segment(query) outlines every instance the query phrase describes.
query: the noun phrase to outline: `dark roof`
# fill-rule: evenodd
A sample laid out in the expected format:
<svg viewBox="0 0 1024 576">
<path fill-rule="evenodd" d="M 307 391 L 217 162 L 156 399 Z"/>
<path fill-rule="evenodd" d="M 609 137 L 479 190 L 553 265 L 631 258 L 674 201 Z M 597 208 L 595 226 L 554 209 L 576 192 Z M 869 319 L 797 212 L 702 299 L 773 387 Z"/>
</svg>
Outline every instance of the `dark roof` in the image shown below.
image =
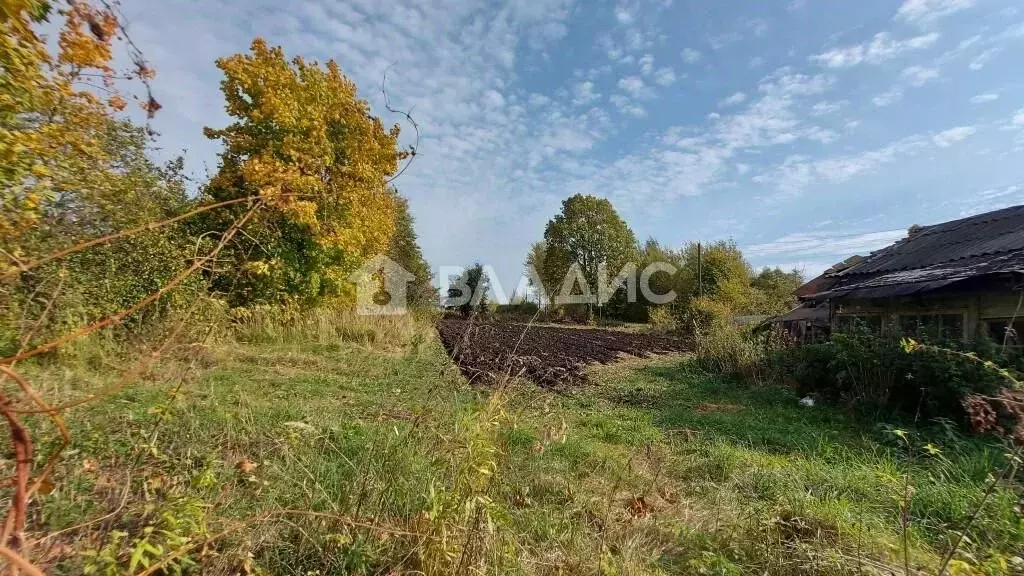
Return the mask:
<svg viewBox="0 0 1024 576">
<path fill-rule="evenodd" d="M 828 324 L 829 308 L 827 304 L 817 304 L 805 303 L 782 315 L 771 318 L 767 322 L 776 323 L 782 323 L 796 321 L 807 321 L 813 324 L 819 324 L 824 325 Z"/>
<path fill-rule="evenodd" d="M 815 292 L 812 297 L 851 295 L 865 298 L 903 295 L 935 289 L 969 278 L 990 274 L 1024 271 L 1024 204 L 931 226 L 915 227 L 909 236 L 881 250 L 875 252 L 849 267 L 836 271 L 830 270 L 814 281 L 822 289 Z"/>
</svg>

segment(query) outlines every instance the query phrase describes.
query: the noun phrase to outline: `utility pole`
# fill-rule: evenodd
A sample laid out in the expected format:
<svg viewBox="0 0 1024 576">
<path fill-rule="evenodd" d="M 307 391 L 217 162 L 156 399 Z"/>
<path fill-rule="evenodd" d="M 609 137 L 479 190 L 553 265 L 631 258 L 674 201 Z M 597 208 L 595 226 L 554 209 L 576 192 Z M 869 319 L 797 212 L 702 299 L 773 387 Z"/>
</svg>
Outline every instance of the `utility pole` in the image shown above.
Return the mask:
<svg viewBox="0 0 1024 576">
<path fill-rule="evenodd" d="M 698 289 L 699 297 L 703 297 L 702 270 L 702 245 L 698 240 L 697 245 L 697 260 L 698 282 Z"/>
</svg>

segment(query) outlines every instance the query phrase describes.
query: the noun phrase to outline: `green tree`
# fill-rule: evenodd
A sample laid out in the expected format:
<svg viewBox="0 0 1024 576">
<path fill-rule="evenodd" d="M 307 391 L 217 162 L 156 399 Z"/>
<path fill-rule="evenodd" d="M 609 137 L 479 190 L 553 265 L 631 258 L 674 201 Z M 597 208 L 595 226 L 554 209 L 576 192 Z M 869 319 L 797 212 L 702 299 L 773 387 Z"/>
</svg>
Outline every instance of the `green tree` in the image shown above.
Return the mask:
<svg viewBox="0 0 1024 576">
<path fill-rule="evenodd" d="M 680 281 L 686 268 L 684 254 L 680 251 L 676 251 L 663 246 L 655 238 L 649 238 L 641 248 L 639 270 L 642 271 L 649 266 L 661 263 L 668 264 L 676 269 L 675 274 L 664 272 L 656 272 L 649 277 L 648 284 L 652 292 L 659 295 L 675 291 L 678 297 L 686 296 L 686 289 Z"/>
<path fill-rule="evenodd" d="M 548 222 L 544 235 L 546 248 L 545 253 L 543 279 L 552 296 L 561 291 L 563 280 L 573 266 L 577 265 L 591 292 L 596 295 L 600 265 L 606 266 L 608 280 L 614 278 L 627 263 L 634 261 L 637 255 L 637 242 L 634 234 L 607 199 L 586 195 L 575 195 L 563 201 L 561 212 Z"/>
<path fill-rule="evenodd" d="M 480 263 L 476 263 L 458 276 L 450 278 L 447 294 L 449 300 L 447 305 L 449 309 L 457 310 L 466 316 L 473 314 L 487 311 L 488 305 L 489 278 Z"/>
<path fill-rule="evenodd" d="M 282 50 L 256 39 L 249 52 L 216 61 L 225 76 L 221 86 L 233 123 L 222 129 L 206 129 L 206 136 L 224 143 L 219 170 L 204 192 L 212 201 L 257 197 L 265 204 L 222 258 L 232 262 L 214 275 L 214 288 L 227 294 L 234 306 L 263 301 L 296 301 L 310 303 L 327 298 L 350 302 L 355 292 L 347 277 L 368 259 L 387 250 L 395 228 L 397 203 L 386 183 L 407 153 L 398 149 L 399 126 L 388 128 L 370 112 L 369 104 L 357 96 L 356 86 L 332 60 L 324 68 L 299 58 L 287 61 Z M 224 225 L 249 209 L 243 204 L 217 212 Z"/>
<path fill-rule="evenodd" d="M 415 308 L 424 308 L 437 305 L 437 290 L 432 286 L 430 268 L 423 256 L 417 238 L 414 227 L 414 220 L 409 210 L 408 201 L 398 194 L 397 190 L 392 190 L 395 197 L 396 209 L 395 230 L 388 247 L 387 256 L 413 275 L 415 279 L 408 285 L 407 304 Z"/>
<path fill-rule="evenodd" d="M 42 255 L 26 236 L 39 226 L 47 226 L 62 204 L 79 195 L 80 190 L 101 187 L 122 177 L 106 140 L 110 123 L 127 104 L 115 80 L 149 78 L 153 72 L 140 63 L 135 70 L 114 70 L 113 54 L 121 37 L 116 12 L 108 3 L 91 3 L 85 0 L 3 0 L 0 4 L 0 208 L 4 217 L 0 218 L 0 273 L 11 270 L 17 261 Z M 58 14 L 62 19 L 56 43 L 37 33 L 39 24 Z M 150 100 L 143 107 L 154 111 Z"/>
<path fill-rule="evenodd" d="M 702 295 L 725 306 L 735 314 L 749 313 L 753 300 L 753 294 L 751 286 L 752 270 L 735 242 L 730 240 L 701 245 L 699 264 L 697 243 L 688 243 L 683 250 L 683 268 L 679 280 L 681 291 L 680 297 L 691 299 Z"/>
<path fill-rule="evenodd" d="M 755 292 L 756 313 L 773 314 L 781 314 L 793 308 L 796 304 L 795 290 L 804 283 L 802 273 L 795 269 L 787 272 L 778 267 L 762 269 L 750 282 Z"/>
<path fill-rule="evenodd" d="M 548 288 L 543 278 L 545 267 L 546 243 L 542 241 L 532 244 L 526 256 L 524 264 L 525 271 L 528 281 L 528 286 L 536 290 L 538 294 L 538 304 L 544 304 L 548 294 Z"/>
</svg>

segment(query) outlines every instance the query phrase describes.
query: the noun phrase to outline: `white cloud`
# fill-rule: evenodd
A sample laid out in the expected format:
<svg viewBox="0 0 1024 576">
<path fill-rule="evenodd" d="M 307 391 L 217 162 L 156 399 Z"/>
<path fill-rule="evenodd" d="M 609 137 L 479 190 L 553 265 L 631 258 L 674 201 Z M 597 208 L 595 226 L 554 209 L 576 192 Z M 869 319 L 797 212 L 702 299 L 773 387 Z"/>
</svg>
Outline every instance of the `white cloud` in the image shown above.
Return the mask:
<svg viewBox="0 0 1024 576">
<path fill-rule="evenodd" d="M 897 19 L 916 24 L 928 24 L 940 18 L 971 7 L 975 4 L 975 0 L 905 0 L 896 14 Z"/>
<path fill-rule="evenodd" d="M 614 13 L 617 21 L 621 24 L 627 25 L 633 23 L 634 19 L 633 15 L 626 7 L 622 6 L 617 6 Z"/>
<path fill-rule="evenodd" d="M 1024 107 L 1015 113 L 1011 120 L 1011 124 L 1015 127 L 1024 127 Z"/>
<path fill-rule="evenodd" d="M 711 35 L 707 36 L 707 41 L 712 50 L 719 50 L 741 40 L 742 36 L 736 32 L 726 32 L 726 33 Z"/>
<path fill-rule="evenodd" d="M 490 109 L 500 108 L 505 105 L 505 100 L 502 94 L 495 90 L 488 90 L 483 95 L 483 101 Z"/>
<path fill-rule="evenodd" d="M 623 112 L 634 117 L 641 118 L 647 116 L 647 112 L 642 106 L 636 105 L 629 105 L 623 108 Z"/>
<path fill-rule="evenodd" d="M 694 63 L 700 60 L 701 56 L 700 52 L 694 49 L 690 48 L 685 48 L 682 52 L 682 57 L 685 63 Z"/>
<path fill-rule="evenodd" d="M 824 182 L 834 184 L 845 182 L 857 176 L 874 171 L 883 166 L 894 162 L 899 158 L 915 154 L 928 147 L 928 141 L 920 136 L 912 136 L 892 142 L 885 146 L 852 154 L 814 159 L 798 155 L 791 156 L 770 170 L 754 177 L 755 182 L 772 185 L 780 192 L 768 200 L 785 200 L 795 198 L 812 185 Z"/>
<path fill-rule="evenodd" d="M 638 76 L 629 76 L 619 79 L 618 84 L 619 88 L 634 98 L 639 98 L 644 99 L 653 97 L 653 90 Z"/>
<path fill-rule="evenodd" d="M 802 141 L 829 141 L 836 137 L 826 129 L 807 123 L 796 112 L 799 101 L 818 96 L 832 85 L 832 79 L 824 75 L 809 76 L 782 69 L 761 80 L 756 96 L 750 96 L 736 112 L 728 114 L 713 113 L 708 116 L 709 125 L 699 130 L 693 127 L 679 126 L 666 129 L 661 138 L 650 140 L 650 144 L 609 164 L 594 166 L 593 172 L 563 186 L 566 193 L 602 191 L 619 206 L 648 209 L 679 196 L 699 195 L 728 184 L 730 178 L 747 173 L 752 168 L 748 163 L 736 160 L 741 153 L 754 153 L 767 148 Z M 611 101 L 625 111 L 632 101 L 623 94 L 615 94 Z"/>
<path fill-rule="evenodd" d="M 550 103 L 551 99 L 547 96 L 542 94 L 536 93 L 531 93 L 528 97 L 528 102 L 531 106 L 536 107 L 542 107 Z"/>
<path fill-rule="evenodd" d="M 865 255 L 871 252 L 885 247 L 906 236 L 906 230 L 887 230 L 865 233 L 836 231 L 828 232 L 805 232 L 788 234 L 769 242 L 751 245 L 743 248 L 743 254 L 754 257 L 779 256 L 800 257 L 834 255 L 846 257 L 856 254 Z"/>
<path fill-rule="evenodd" d="M 989 103 L 995 101 L 999 99 L 999 94 L 995 93 L 983 93 L 974 96 L 969 100 L 973 104 L 982 104 Z"/>
<path fill-rule="evenodd" d="M 613 104 L 624 114 L 639 118 L 647 115 L 646 110 L 641 106 L 634 103 L 627 97 L 620 94 L 614 94 L 608 98 L 612 104 Z"/>
<path fill-rule="evenodd" d="M 940 148 L 947 148 L 971 136 L 977 132 L 976 128 L 972 126 L 955 127 L 941 132 L 933 136 L 933 143 Z"/>
<path fill-rule="evenodd" d="M 838 111 L 848 104 L 846 100 L 832 102 L 826 101 L 818 102 L 811 107 L 811 113 L 815 116 L 822 116 L 834 113 Z"/>
<path fill-rule="evenodd" d="M 651 74 L 654 70 L 654 56 L 650 54 L 646 54 L 638 60 L 638 64 L 640 65 L 642 73 L 645 75 Z"/>
<path fill-rule="evenodd" d="M 905 68 L 900 75 L 914 86 L 919 87 L 930 81 L 938 78 L 940 74 L 938 69 L 933 67 L 927 67 L 915 65 Z"/>
<path fill-rule="evenodd" d="M 548 172 L 612 134 L 617 128 L 606 111 L 573 110 L 567 98 L 552 102 L 550 93 L 532 94 L 515 81 L 516 68 L 522 59 L 537 56 L 566 33 L 571 4 L 569 0 L 514 1 L 501 8 L 468 0 L 450 0 L 441 5 L 427 5 L 413 0 L 336 2 L 313 0 L 296 4 L 285 12 L 271 0 L 228 1 L 136 0 L 131 5 L 130 33 L 159 74 L 152 85 L 163 108 L 152 123 L 160 135 L 158 157 L 188 147 L 188 169 L 202 171 L 204 161 L 215 171 L 219 144 L 202 137 L 203 126 L 222 127 L 228 123 L 219 89 L 221 74 L 212 59 L 246 51 L 255 34 L 283 47 L 287 55 L 325 62 L 333 57 L 386 125 L 404 120 L 384 110 L 380 85 L 387 69 L 387 90 L 393 107 L 411 111 L 422 131 L 418 157 L 395 183 L 409 199 L 425 255 L 433 264 L 458 264 L 482 257 L 497 264 L 500 273 L 519 271 L 522 252 L 538 231 L 511 225 L 481 253 L 479 239 L 489 237 L 498 224 L 551 211 L 543 192 Z M 412 130 L 403 125 L 402 144 L 412 144 Z M 466 217 L 452 220 L 453 206 Z M 171 27 L 181 33 L 166 34 Z"/>
<path fill-rule="evenodd" d="M 665 67 L 657 70 L 654 74 L 654 79 L 655 83 L 661 86 L 668 86 L 672 84 L 676 81 L 676 74 L 671 68 Z"/>
<path fill-rule="evenodd" d="M 721 108 L 733 106 L 743 103 L 747 98 L 746 94 L 742 92 L 736 92 L 728 97 L 720 101 L 718 105 Z"/>
<path fill-rule="evenodd" d="M 759 38 L 767 35 L 769 28 L 768 22 L 758 17 L 747 22 L 747 27 Z"/>
<path fill-rule="evenodd" d="M 939 34 L 935 32 L 902 40 L 892 40 L 887 33 L 883 32 L 875 35 L 871 41 L 866 43 L 836 48 L 810 57 L 811 61 L 830 68 L 848 68 L 864 63 L 877 64 L 897 57 L 907 52 L 928 48 L 938 40 Z"/>
<path fill-rule="evenodd" d="M 989 48 L 971 60 L 971 61 L 968 65 L 969 70 L 976 71 L 981 70 L 994 56 L 1000 52 L 1000 48 Z"/>
<path fill-rule="evenodd" d="M 600 98 L 600 95 L 594 91 L 594 84 L 590 81 L 585 81 L 575 85 L 573 89 L 573 104 L 577 106 L 585 106 Z"/>
<path fill-rule="evenodd" d="M 871 100 L 875 106 L 884 107 L 891 105 L 899 101 L 903 98 L 903 90 L 897 87 L 876 96 Z"/>
</svg>

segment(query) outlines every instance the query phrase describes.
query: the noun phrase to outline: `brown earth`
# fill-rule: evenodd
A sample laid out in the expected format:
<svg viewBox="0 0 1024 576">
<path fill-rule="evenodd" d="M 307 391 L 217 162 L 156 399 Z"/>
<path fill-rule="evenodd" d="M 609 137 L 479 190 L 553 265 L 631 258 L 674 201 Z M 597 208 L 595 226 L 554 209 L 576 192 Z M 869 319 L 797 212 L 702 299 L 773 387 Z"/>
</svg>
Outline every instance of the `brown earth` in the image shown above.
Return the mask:
<svg viewBox="0 0 1024 576">
<path fill-rule="evenodd" d="M 470 380 L 490 379 L 501 374 L 526 377 L 543 386 L 561 386 L 582 383 L 585 379 L 585 370 L 588 364 L 614 362 L 624 355 L 639 356 L 686 351 L 687 347 L 683 341 L 671 338 L 612 330 L 567 328 L 499 322 L 446 318 L 438 321 L 437 328 L 441 339 L 448 353 Z"/>
</svg>

